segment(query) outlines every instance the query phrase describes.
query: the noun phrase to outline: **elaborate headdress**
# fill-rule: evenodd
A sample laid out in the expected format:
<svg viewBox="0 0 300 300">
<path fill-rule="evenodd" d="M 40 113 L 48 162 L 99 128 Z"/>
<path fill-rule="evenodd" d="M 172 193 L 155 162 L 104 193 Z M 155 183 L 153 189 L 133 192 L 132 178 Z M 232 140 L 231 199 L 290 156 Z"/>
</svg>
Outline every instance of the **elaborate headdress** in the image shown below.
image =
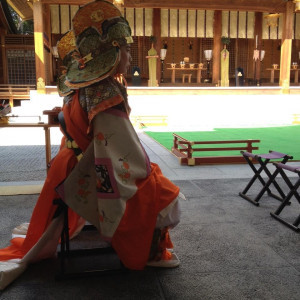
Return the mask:
<svg viewBox="0 0 300 300">
<path fill-rule="evenodd" d="M 119 10 L 110 2 L 102 0 L 98 0 L 87 4 L 79 9 L 72 20 L 73 24 L 73 33 L 76 39 L 75 48 L 72 52 L 71 56 L 72 58 L 70 62 L 68 61 L 64 84 L 71 89 L 76 89 L 88 86 L 94 83 L 102 80 L 112 74 L 118 65 L 120 60 L 120 53 L 119 48 L 128 43 L 132 43 L 131 30 L 127 22 L 122 16 Z M 61 51 L 64 53 L 68 51 Z"/>
</svg>

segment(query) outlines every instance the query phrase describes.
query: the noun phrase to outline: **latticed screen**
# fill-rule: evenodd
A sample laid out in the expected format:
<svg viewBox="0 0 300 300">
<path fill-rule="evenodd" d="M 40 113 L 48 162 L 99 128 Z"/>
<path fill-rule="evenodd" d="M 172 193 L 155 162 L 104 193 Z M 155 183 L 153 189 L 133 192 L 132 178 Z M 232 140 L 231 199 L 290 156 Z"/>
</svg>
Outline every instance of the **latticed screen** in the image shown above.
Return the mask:
<svg viewBox="0 0 300 300">
<path fill-rule="evenodd" d="M 14 50 L 7 50 L 8 75 L 8 83 L 13 84 L 35 84 L 35 59 L 34 50 L 18 50 L 12 49 Z"/>
<path fill-rule="evenodd" d="M 130 70 L 128 70 L 127 77 L 132 75 L 132 71 L 135 67 L 139 67 L 141 71 L 141 76 L 143 77 L 147 77 L 148 75 L 148 61 L 146 57 L 148 54 L 148 50 L 151 48 L 150 41 L 149 37 L 133 37 L 134 42 L 131 46 L 131 55 L 132 59 L 131 66 Z"/>
<path fill-rule="evenodd" d="M 133 67 L 138 67 L 142 68 L 139 65 L 138 41 L 137 37 L 133 37 L 133 43 L 131 45 L 131 58 L 132 56 L 131 66 L 129 70 L 128 71 L 127 76 L 129 76 L 133 73 L 132 72 Z"/>
</svg>

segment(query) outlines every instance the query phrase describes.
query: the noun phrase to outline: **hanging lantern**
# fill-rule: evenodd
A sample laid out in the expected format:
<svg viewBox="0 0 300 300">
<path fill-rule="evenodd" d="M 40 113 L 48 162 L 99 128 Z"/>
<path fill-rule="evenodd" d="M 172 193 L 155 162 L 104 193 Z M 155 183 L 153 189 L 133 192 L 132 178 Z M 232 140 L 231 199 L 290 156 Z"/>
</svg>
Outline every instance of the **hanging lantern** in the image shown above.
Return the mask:
<svg viewBox="0 0 300 300">
<path fill-rule="evenodd" d="M 295 12 L 296 12 L 300 11 L 300 0 L 296 0 L 292 1 L 295 3 Z"/>
<path fill-rule="evenodd" d="M 278 25 L 278 20 L 280 16 L 280 14 L 276 13 L 271 13 L 273 14 L 266 15 L 264 18 L 266 19 L 267 25 L 267 26 L 272 27 L 277 27 Z"/>
</svg>

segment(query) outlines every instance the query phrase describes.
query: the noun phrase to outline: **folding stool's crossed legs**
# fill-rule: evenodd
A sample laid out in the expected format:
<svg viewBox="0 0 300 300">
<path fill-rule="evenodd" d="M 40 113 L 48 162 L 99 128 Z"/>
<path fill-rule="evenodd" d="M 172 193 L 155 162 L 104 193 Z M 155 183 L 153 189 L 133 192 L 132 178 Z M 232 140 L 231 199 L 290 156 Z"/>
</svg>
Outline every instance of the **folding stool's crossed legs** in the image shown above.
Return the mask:
<svg viewBox="0 0 300 300">
<path fill-rule="evenodd" d="M 279 171 L 276 167 L 276 169 L 272 175 L 271 173 L 267 167 L 266 166 L 268 162 L 269 164 L 270 159 L 266 159 L 264 162 L 261 158 L 262 157 L 258 157 L 257 159 L 259 162 L 261 166 L 267 175 L 269 179 L 263 188 L 259 193 L 256 198 L 255 201 L 259 201 L 260 199 L 267 190 L 268 194 L 268 195 L 282 202 L 285 197 L 286 196 L 278 184 L 275 179 L 278 174 L 279 174 Z M 272 183 L 273 184 L 277 190 L 280 195 L 280 196 L 273 194 L 269 188 L 269 187 Z M 289 158 L 286 155 L 282 161 L 283 162 L 280 163 L 285 164 Z"/>
<path fill-rule="evenodd" d="M 296 231 L 300 231 L 300 228 L 298 227 L 300 223 L 300 213 L 299 215 L 292 224 L 279 216 L 279 215 L 287 204 L 288 204 L 293 194 L 300 204 L 300 196 L 298 192 L 297 191 L 300 185 L 300 167 L 293 167 L 285 165 L 281 163 L 274 163 L 274 164 L 289 188 L 290 190 L 286 197 L 285 197 L 283 202 L 282 202 L 274 213 L 270 212 L 271 216 Z M 283 170 L 283 169 L 297 173 L 299 177 L 295 184 L 292 184 L 292 183 Z"/>
<path fill-rule="evenodd" d="M 245 199 L 258 206 L 259 204 L 257 198 L 257 196 L 254 200 L 252 199 L 248 196 L 246 194 L 257 179 L 258 179 L 264 187 L 266 184 L 265 180 L 260 175 L 264 168 L 264 165 L 261 164 L 259 168 L 256 169 L 253 163 L 249 158 L 256 159 L 256 155 L 253 154 L 248 152 L 241 151 L 242 154 L 250 167 L 254 173 L 254 175 L 249 182 L 243 191 L 239 193 L 240 196 Z M 269 161 L 270 160 L 266 160 L 263 164 L 267 164 Z M 268 188 L 268 192 L 272 192 L 269 190 Z"/>
<path fill-rule="evenodd" d="M 273 157 L 272 156 L 272 152 L 277 154 L 277 152 L 271 151 L 266 155 L 256 155 L 252 153 L 241 151 L 243 156 L 254 173 L 254 175 L 249 182 L 243 191 L 238 194 L 245 199 L 257 206 L 259 206 L 259 201 L 265 192 L 267 191 L 269 195 L 278 200 L 282 201 L 285 197 L 284 193 L 278 184 L 275 179 L 279 172 L 277 168 L 273 174 L 268 170 L 267 165 Z M 256 180 L 257 179 L 259 180 L 263 187 L 256 197 L 253 199 L 246 195 L 249 190 Z M 285 164 L 288 160 L 292 158 L 292 157 L 284 154 L 278 153 L 278 157 L 274 158 L 282 158 L 281 163 Z M 272 183 L 280 195 L 280 196 L 273 194 L 269 188 Z M 269 178 L 267 182 L 261 177 L 261 173 L 263 170 Z M 255 167 L 251 159 L 254 159 L 258 161 L 260 165 L 259 169 Z"/>
</svg>

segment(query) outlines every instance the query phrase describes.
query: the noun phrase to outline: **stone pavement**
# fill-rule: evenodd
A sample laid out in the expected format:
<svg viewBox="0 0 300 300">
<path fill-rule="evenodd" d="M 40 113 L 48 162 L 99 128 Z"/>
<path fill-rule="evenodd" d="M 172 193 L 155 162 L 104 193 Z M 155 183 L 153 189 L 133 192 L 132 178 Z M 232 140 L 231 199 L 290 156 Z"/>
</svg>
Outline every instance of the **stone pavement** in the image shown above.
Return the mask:
<svg viewBox="0 0 300 300">
<path fill-rule="evenodd" d="M 274 211 L 279 201 L 265 197 L 258 208 L 238 196 L 238 192 L 248 181 L 242 178 L 221 179 L 212 179 L 174 180 L 188 199 L 181 202 L 182 214 L 180 223 L 170 232 L 175 251 L 182 263 L 175 269 L 167 269 L 147 268 L 142 271 L 130 271 L 124 274 L 106 275 L 107 276 L 56 281 L 55 277 L 60 263 L 57 259 L 49 259 L 30 266 L 24 273 L 0 294 L 1 300 L 54 299 L 63 299 L 152 300 L 245 300 L 253 299 L 264 300 L 300 300 L 300 257 L 299 234 L 293 231 L 270 217 L 270 211 Z M 29 220 L 38 195 L 19 195 L 17 196 L 0 196 L 0 248 L 6 246 L 11 236 L 11 231 L 16 225 Z M 97 256 L 84 260 L 75 260 L 74 265 L 82 270 L 87 264 L 96 267 L 102 266 L 99 261 L 102 257 Z M 93 247 L 95 239 L 89 242 L 83 232 L 70 243 L 73 250 L 79 242 L 83 247 Z M 299 204 L 294 200 L 287 213 L 299 213 Z M 215 175 L 225 174 L 225 170 L 217 169 Z M 184 175 L 174 172 L 174 177 Z M 106 256 L 105 261 L 110 259 Z"/>
<path fill-rule="evenodd" d="M 251 171 L 246 164 L 232 165 L 180 166 L 176 158 L 167 150 L 140 131 L 139 136 L 151 160 L 159 164 L 164 174 L 178 185 L 188 200 L 181 203 L 182 215 L 180 224 L 170 232 L 175 246 L 175 250 L 181 261 L 179 268 L 173 269 L 163 269 L 147 268 L 143 271 L 131 271 L 125 274 L 60 281 L 55 281 L 54 276 L 57 271 L 58 259 L 46 260 L 30 266 L 23 275 L 0 293 L 0 299 L 76 299 L 169 300 L 234 300 L 253 299 L 276 300 L 300 300 L 300 257 L 299 234 L 293 231 L 272 218 L 269 213 L 277 208 L 278 201 L 265 196 L 258 208 L 238 196 L 238 193 L 252 175 Z M 0 187 L 28 184 L 42 184 L 46 176 L 44 146 L 33 141 L 40 133 L 27 131 L 24 145 L 0 145 Z M 31 195 L 0 196 L 0 248 L 7 246 L 13 228 L 20 223 L 28 222 L 39 194 Z M 58 150 L 60 137 L 60 132 L 51 135 L 53 144 L 52 151 L 54 155 Z M 287 210 L 287 217 L 299 213 L 298 204 L 295 200 Z M 82 242 L 80 234 L 77 239 Z M 13 136 L 19 136 L 16 131 Z"/>
<path fill-rule="evenodd" d="M 40 183 L 45 180 L 46 175 L 45 156 L 45 149 L 43 143 L 44 138 L 42 129 L 32 129 L 26 128 L 26 138 L 22 145 L 12 145 L 12 142 L 0 142 L 0 155 L 1 159 L 0 168 L 0 186 L 13 182 L 24 182 L 28 181 Z M 238 178 L 248 178 L 253 176 L 252 172 L 247 164 L 225 165 L 181 166 L 176 157 L 170 153 L 170 151 L 166 149 L 141 131 L 138 135 L 149 156 L 151 161 L 157 163 L 161 168 L 163 173 L 171 180 L 215 179 Z M 56 154 L 58 150 L 61 137 L 60 131 L 56 128 L 51 128 L 52 156 Z M 0 139 L 13 132 L 16 141 L 18 136 L 24 137 L 24 133 L 22 129 L 11 128 L 7 129 L 0 129 Z M 292 161 L 292 165 L 300 164 Z"/>
</svg>

